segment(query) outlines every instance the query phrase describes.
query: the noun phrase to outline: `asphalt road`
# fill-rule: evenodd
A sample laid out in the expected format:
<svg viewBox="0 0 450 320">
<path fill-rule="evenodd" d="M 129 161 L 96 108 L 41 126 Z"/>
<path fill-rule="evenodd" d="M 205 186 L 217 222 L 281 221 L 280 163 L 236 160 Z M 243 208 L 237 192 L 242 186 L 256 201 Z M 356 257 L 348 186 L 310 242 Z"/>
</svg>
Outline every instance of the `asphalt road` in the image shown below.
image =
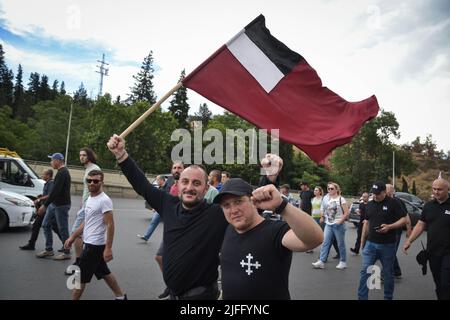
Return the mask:
<svg viewBox="0 0 450 320">
<path fill-rule="evenodd" d="M 137 238 L 135 234 L 145 232 L 152 214 L 144 208 L 144 200 L 114 198 L 114 215 L 116 228 L 113 249 L 114 260 L 109 263 L 109 267 L 118 280 L 119 284 L 128 295 L 129 299 L 152 300 L 163 291 L 164 286 L 159 268 L 153 259 L 162 238 L 163 224 L 159 225 L 155 232 L 147 243 Z M 66 300 L 71 298 L 71 291 L 66 288 L 67 277 L 63 274 L 65 268 L 72 263 L 68 260 L 64 261 L 54 261 L 48 258 L 39 260 L 34 255 L 44 248 L 44 237 L 42 231 L 38 239 L 36 251 L 22 251 L 17 247 L 26 243 L 30 234 L 30 228 L 14 228 L 0 234 L 0 299 L 61 299 Z M 319 248 L 312 253 L 294 253 L 290 275 L 290 291 L 292 299 L 301 300 L 333 300 L 337 299 L 356 300 L 361 262 L 361 256 L 347 256 L 348 269 L 336 270 L 337 261 L 330 259 L 324 270 L 314 270 L 310 264 L 317 259 Z M 399 251 L 398 256 L 403 273 L 403 278 L 396 281 L 394 299 L 403 299 L 422 300 L 435 299 L 434 285 L 430 272 L 423 277 L 420 267 L 415 260 L 416 253 L 420 251 L 420 241 L 415 241 L 408 256 Z M 83 299 L 112 299 L 112 293 L 103 281 L 96 281 L 95 276 L 83 295 Z M 347 224 L 346 240 L 347 250 L 353 246 L 357 231 L 351 224 Z M 80 197 L 73 196 L 69 222 L 71 226 L 81 201 Z M 383 299 L 383 291 L 374 289 L 370 293 L 370 299 Z M 62 243 L 56 237 L 54 249 L 58 249 Z M 425 244 L 426 235 L 424 233 L 421 237 Z M 332 248 L 331 255 L 335 254 Z"/>
</svg>

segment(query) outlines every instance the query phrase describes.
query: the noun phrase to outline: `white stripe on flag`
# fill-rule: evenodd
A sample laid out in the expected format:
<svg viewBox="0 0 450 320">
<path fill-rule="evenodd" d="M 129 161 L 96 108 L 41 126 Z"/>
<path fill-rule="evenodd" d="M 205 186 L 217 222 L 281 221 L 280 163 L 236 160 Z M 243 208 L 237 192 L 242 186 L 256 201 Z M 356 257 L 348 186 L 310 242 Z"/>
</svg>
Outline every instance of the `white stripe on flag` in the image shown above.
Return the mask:
<svg viewBox="0 0 450 320">
<path fill-rule="evenodd" d="M 243 30 L 226 44 L 230 51 L 245 68 L 258 82 L 264 89 L 268 94 L 284 76 L 284 75 L 268 57 L 255 45 L 245 33 L 245 30 Z"/>
</svg>

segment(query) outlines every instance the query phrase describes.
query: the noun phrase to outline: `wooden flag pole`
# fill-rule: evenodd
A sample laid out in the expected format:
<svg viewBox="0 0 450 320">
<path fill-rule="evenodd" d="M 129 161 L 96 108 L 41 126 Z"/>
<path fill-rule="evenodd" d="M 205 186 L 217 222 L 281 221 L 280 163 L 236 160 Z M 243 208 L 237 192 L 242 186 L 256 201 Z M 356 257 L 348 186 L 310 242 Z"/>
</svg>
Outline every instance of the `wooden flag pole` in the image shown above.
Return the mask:
<svg viewBox="0 0 450 320">
<path fill-rule="evenodd" d="M 136 120 L 125 130 L 120 134 L 120 137 L 124 139 L 127 135 L 131 132 L 139 125 L 152 113 L 168 98 L 176 91 L 182 86 L 182 82 L 180 82 L 174 87 L 150 108 L 144 113 Z"/>
</svg>

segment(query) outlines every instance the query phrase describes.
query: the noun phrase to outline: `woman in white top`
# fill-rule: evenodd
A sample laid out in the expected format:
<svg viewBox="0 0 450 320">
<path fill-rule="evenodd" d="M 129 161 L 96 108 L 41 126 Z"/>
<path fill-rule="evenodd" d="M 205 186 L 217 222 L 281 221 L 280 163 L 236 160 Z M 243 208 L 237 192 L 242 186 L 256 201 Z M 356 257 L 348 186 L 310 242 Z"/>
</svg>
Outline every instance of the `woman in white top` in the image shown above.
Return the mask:
<svg viewBox="0 0 450 320">
<path fill-rule="evenodd" d="M 340 261 L 336 268 L 339 269 L 345 269 L 347 266 L 346 262 L 345 231 L 346 231 L 345 222 L 349 214 L 348 206 L 347 206 L 346 201 L 340 194 L 340 188 L 338 184 L 333 182 L 329 182 L 327 187 L 328 193 L 323 199 L 321 209 L 321 224 L 325 220 L 324 241 L 322 245 L 319 260 L 313 264 L 313 268 L 324 269 L 324 262 L 327 261 L 329 250 L 332 243 L 333 234 L 337 239 L 340 257 Z"/>
</svg>

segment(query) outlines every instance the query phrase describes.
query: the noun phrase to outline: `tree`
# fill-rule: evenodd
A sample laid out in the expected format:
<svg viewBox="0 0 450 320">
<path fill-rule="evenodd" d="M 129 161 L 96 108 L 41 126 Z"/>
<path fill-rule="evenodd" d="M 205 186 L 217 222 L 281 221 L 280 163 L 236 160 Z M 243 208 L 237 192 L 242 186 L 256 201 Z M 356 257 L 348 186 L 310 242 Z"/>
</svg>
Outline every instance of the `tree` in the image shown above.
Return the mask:
<svg viewBox="0 0 450 320">
<path fill-rule="evenodd" d="M 43 101 L 50 100 L 51 96 L 51 92 L 50 87 L 48 83 L 48 76 L 44 75 L 42 75 L 41 80 L 38 91 L 38 101 Z"/>
<path fill-rule="evenodd" d="M 13 82 L 14 76 L 12 70 L 9 70 L 5 62 L 3 47 L 0 43 L 0 107 L 3 107 L 5 105 L 12 107 L 13 101 L 13 86 L 14 88 Z"/>
<path fill-rule="evenodd" d="M 74 94 L 73 98 L 75 103 L 77 103 L 83 107 L 87 107 L 88 105 L 87 91 L 86 90 L 83 83 L 82 81 L 77 91 L 74 92 Z"/>
<path fill-rule="evenodd" d="M 344 194 L 359 194 L 364 191 L 368 191 L 372 182 L 377 180 L 386 181 L 393 179 L 391 176 L 392 168 L 392 156 L 394 149 L 396 153 L 396 171 L 398 175 L 411 173 L 414 166 L 411 154 L 404 150 L 398 150 L 389 139 L 392 137 L 399 138 L 399 125 L 393 113 L 382 110 L 379 116 L 364 125 L 359 132 L 353 139 L 351 143 L 336 149 L 331 160 L 333 170 L 333 174 L 332 178 L 341 184 Z"/>
<path fill-rule="evenodd" d="M 65 95 L 66 93 L 65 87 L 65 83 L 66 82 L 62 81 L 60 87 L 60 91 L 58 92 L 62 95 Z"/>
<path fill-rule="evenodd" d="M 131 89 L 130 99 L 132 103 L 140 101 L 145 101 L 151 105 L 153 105 L 156 101 L 156 96 L 153 89 L 154 68 L 153 63 L 153 53 L 152 51 L 145 57 L 140 70 L 137 75 L 133 76 L 135 80 L 135 84 Z"/>
<path fill-rule="evenodd" d="M 199 111 L 194 114 L 194 119 L 202 122 L 203 127 L 207 127 L 209 120 L 211 119 L 212 113 L 209 109 L 207 104 L 205 103 L 199 105 Z"/>
<path fill-rule="evenodd" d="M 416 183 L 414 179 L 412 189 L 412 193 L 413 195 L 417 195 L 416 184 Z"/>
<path fill-rule="evenodd" d="M 58 95 L 58 80 L 54 80 L 52 87 L 51 94 L 51 99 L 54 100 Z"/>
<path fill-rule="evenodd" d="M 171 99 L 170 104 L 169 110 L 178 121 L 180 129 L 181 128 L 189 129 L 188 118 L 189 105 L 187 102 L 188 98 L 187 97 L 187 89 L 182 85 L 173 95 L 172 101 Z M 183 69 L 180 76 L 179 81 L 180 83 L 184 79 L 185 75 L 185 70 Z"/>
<path fill-rule="evenodd" d="M 29 104 L 32 105 L 36 104 L 39 100 L 40 79 L 40 77 L 39 73 L 35 73 L 33 71 L 30 75 L 28 86 L 27 94 L 29 98 Z"/>
<path fill-rule="evenodd" d="M 408 184 L 405 178 L 403 176 L 402 179 L 402 192 L 409 193 L 409 189 Z"/>
<path fill-rule="evenodd" d="M 13 112 L 12 114 L 14 118 L 19 118 L 24 119 L 23 116 L 23 112 L 25 100 L 24 94 L 23 79 L 22 80 L 23 73 L 21 65 L 19 64 L 16 77 L 16 81 L 14 87 L 14 99 L 12 108 Z"/>
</svg>

